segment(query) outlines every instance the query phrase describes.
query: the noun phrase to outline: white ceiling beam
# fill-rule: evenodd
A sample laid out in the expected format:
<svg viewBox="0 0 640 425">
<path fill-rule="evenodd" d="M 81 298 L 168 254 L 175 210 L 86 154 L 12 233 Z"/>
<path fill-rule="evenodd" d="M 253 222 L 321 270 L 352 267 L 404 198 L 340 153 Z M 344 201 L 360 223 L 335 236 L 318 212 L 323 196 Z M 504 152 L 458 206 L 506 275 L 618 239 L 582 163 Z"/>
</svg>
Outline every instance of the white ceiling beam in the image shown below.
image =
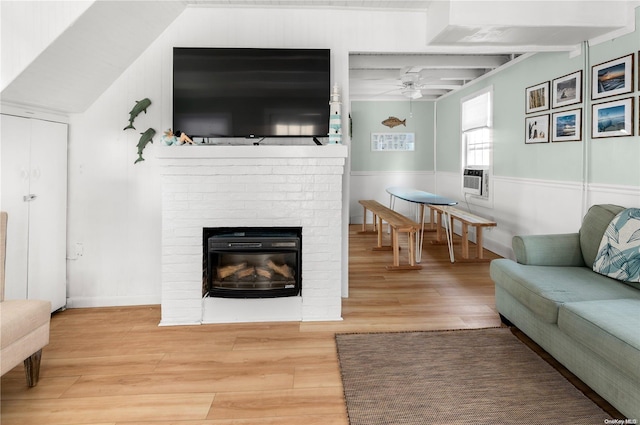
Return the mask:
<svg viewBox="0 0 640 425">
<path fill-rule="evenodd" d="M 510 46 L 532 46 L 549 47 L 561 45 L 570 47 L 628 26 L 630 6 L 638 2 L 627 0 L 596 0 L 586 1 L 564 0 L 547 1 L 535 0 L 502 1 L 496 0 L 441 0 L 431 4 L 427 12 L 426 35 L 426 44 L 430 46 L 464 45 L 469 46 L 502 46 L 507 41 Z"/>
<path fill-rule="evenodd" d="M 472 55 L 420 54 L 351 54 L 349 61 L 349 65 L 350 69 L 366 69 L 370 68 L 381 69 L 398 69 L 399 64 L 405 67 L 414 67 L 424 69 L 437 69 L 480 68 L 493 69 L 498 67 L 509 61 L 510 57 L 507 55 Z"/>
</svg>

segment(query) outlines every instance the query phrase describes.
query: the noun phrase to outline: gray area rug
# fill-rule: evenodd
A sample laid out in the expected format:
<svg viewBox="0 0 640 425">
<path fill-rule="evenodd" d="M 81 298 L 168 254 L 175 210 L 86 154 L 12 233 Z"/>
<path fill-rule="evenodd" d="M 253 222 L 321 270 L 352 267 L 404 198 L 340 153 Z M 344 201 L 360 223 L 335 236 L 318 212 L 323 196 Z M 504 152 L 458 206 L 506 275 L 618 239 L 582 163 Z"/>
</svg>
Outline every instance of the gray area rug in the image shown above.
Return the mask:
<svg viewBox="0 0 640 425">
<path fill-rule="evenodd" d="M 351 425 L 458 424 L 603 424 L 608 415 L 570 383 L 563 376 L 515 337 L 508 328 L 451 331 L 355 334 L 337 334 L 336 339 L 349 420 Z"/>
</svg>

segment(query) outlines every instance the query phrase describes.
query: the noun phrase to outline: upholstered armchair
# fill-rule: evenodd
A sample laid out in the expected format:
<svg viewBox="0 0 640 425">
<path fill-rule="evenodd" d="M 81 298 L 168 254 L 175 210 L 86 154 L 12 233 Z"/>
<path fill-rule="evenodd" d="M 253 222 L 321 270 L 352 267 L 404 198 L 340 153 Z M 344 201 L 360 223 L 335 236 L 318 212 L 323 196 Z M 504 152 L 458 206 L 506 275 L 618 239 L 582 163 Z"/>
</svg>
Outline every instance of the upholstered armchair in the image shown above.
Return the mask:
<svg viewBox="0 0 640 425">
<path fill-rule="evenodd" d="M 2 375 L 11 370 L 22 362 L 24 363 L 28 387 L 34 387 L 38 381 L 42 348 L 49 343 L 49 335 L 51 311 L 51 305 L 50 301 L 32 300 L 4 300 L 7 221 L 7 212 L 0 212 L 0 350 L 0 370 Z"/>
</svg>

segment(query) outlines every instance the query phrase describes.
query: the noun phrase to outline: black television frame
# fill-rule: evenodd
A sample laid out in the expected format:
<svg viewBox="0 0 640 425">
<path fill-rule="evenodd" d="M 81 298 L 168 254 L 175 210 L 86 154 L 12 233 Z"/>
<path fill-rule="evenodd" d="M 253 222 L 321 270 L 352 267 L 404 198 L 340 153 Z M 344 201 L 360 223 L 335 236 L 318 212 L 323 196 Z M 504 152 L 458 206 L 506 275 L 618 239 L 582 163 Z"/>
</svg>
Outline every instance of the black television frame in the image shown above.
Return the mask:
<svg viewBox="0 0 640 425">
<path fill-rule="evenodd" d="M 223 48 L 173 47 L 173 91 L 172 114 L 174 132 L 183 132 L 192 137 L 208 139 L 219 138 L 327 137 L 329 130 L 329 114 L 331 61 L 329 49 L 249 48 Z M 283 124 L 307 130 L 300 132 L 283 132 Z M 277 127 L 278 120 L 285 122 Z"/>
</svg>

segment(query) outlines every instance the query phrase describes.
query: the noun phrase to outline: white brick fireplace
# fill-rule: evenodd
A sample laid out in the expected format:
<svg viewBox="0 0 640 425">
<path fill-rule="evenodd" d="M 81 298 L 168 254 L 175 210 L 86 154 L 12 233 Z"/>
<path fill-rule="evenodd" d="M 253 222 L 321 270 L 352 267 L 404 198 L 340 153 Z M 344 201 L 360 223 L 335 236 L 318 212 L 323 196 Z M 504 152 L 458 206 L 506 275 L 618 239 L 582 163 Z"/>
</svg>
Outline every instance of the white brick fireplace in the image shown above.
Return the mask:
<svg viewBox="0 0 640 425">
<path fill-rule="evenodd" d="M 162 325 L 264 321 L 341 320 L 342 224 L 342 183 L 347 147 L 342 145 L 316 146 L 174 146 L 157 149 L 162 177 Z M 251 299 L 203 298 L 202 270 L 203 258 L 203 227 L 250 227 L 302 227 L 302 295 L 294 297 Z"/>
</svg>

